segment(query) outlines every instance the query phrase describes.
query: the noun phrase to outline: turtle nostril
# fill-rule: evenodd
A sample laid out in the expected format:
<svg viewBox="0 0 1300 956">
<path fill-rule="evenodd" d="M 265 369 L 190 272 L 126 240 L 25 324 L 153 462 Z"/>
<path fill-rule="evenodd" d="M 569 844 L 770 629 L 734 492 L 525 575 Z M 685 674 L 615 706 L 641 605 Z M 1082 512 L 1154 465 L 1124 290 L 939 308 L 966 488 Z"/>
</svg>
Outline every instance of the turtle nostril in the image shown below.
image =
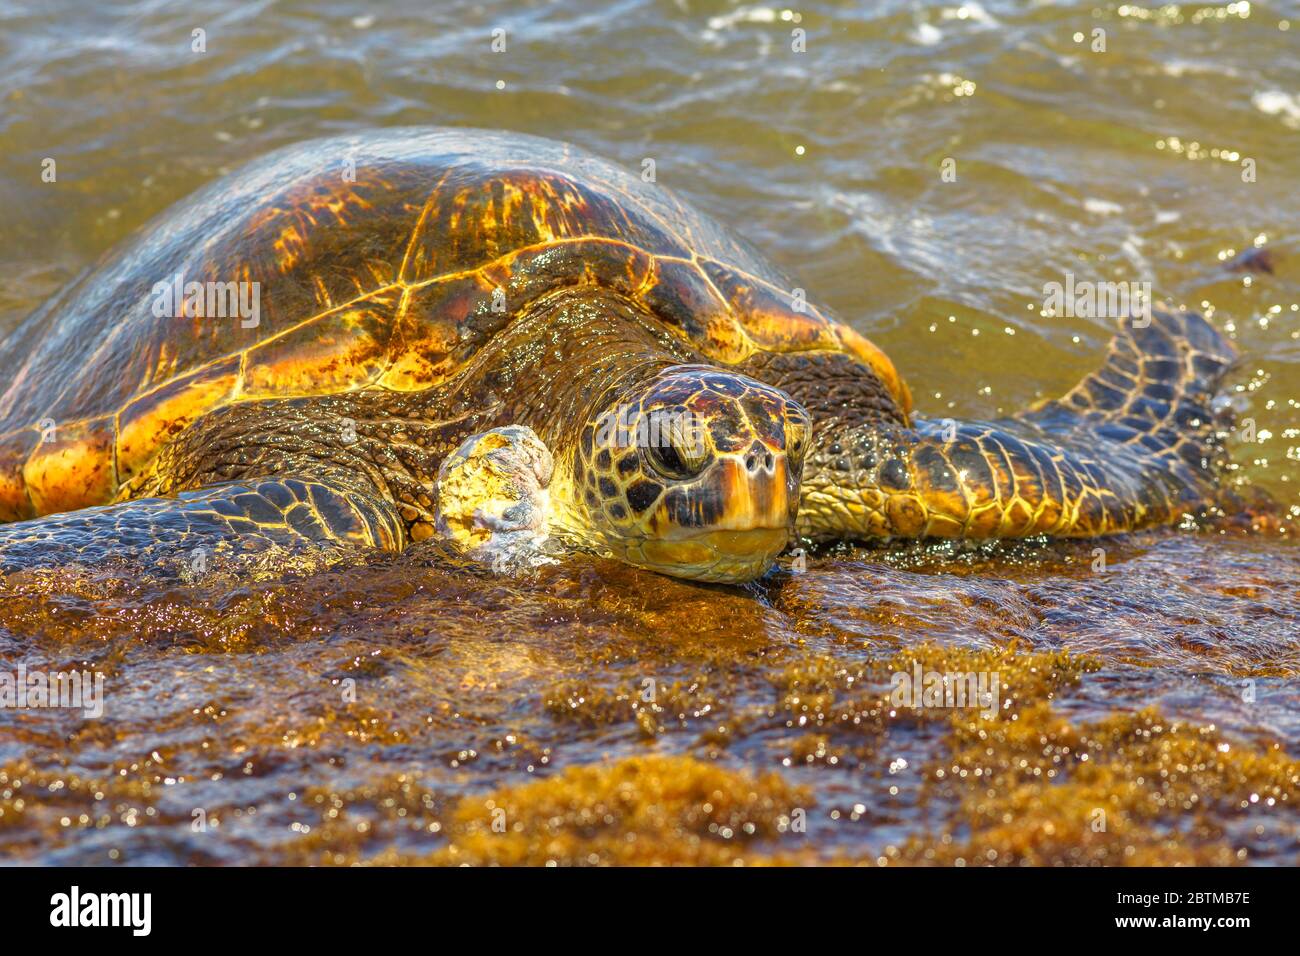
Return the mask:
<svg viewBox="0 0 1300 956">
<path fill-rule="evenodd" d="M 756 442 L 747 453 L 744 460 L 747 473 L 755 474 L 764 469 L 770 472 L 774 469 L 775 459 L 771 452 Z"/>
</svg>

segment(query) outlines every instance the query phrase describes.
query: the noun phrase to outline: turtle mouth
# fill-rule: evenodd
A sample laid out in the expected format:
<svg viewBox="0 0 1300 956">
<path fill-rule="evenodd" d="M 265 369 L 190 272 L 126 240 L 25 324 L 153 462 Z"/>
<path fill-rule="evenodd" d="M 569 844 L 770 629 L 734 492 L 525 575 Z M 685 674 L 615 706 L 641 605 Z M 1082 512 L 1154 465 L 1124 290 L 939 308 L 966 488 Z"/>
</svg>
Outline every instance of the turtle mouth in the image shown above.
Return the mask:
<svg viewBox="0 0 1300 956">
<path fill-rule="evenodd" d="M 667 538 L 643 540 L 635 543 L 629 550 L 627 557 L 631 563 L 671 576 L 711 582 L 742 583 L 754 580 L 766 572 L 789 541 L 790 528 L 783 526 L 742 529 L 715 529 Z"/>
</svg>

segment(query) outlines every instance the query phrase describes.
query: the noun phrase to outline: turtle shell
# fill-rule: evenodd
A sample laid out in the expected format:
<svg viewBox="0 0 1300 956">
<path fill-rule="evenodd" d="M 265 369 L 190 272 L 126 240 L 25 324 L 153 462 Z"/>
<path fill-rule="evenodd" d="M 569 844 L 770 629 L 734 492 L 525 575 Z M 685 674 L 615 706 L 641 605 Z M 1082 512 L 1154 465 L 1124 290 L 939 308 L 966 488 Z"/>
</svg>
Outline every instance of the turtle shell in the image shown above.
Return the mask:
<svg viewBox="0 0 1300 956">
<path fill-rule="evenodd" d="M 889 358 L 862 336 L 793 295 L 793 288 L 749 247 L 668 191 L 574 147 L 528 136 L 473 129 L 391 129 L 304 143 L 268 155 L 216 181 L 155 219 L 136 237 L 41 307 L 0 346 L 0 521 L 109 502 L 172 436 L 221 404 L 375 388 L 407 391 L 427 388 L 453 375 L 521 306 L 561 286 L 604 284 L 637 301 L 720 365 L 739 362 L 758 351 L 832 350 L 847 353 L 873 369 L 905 410 L 911 401 Z M 237 313 L 232 293 L 259 307 Z M 202 283 L 203 303 L 193 300 L 191 283 Z"/>
</svg>

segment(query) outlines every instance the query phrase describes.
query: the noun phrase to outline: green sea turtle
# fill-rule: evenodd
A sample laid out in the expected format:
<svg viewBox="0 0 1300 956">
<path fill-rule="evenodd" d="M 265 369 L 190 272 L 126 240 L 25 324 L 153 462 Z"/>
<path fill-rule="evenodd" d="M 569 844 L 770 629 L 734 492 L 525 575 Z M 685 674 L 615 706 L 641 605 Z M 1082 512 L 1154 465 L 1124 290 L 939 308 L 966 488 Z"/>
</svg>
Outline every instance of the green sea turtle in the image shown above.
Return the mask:
<svg viewBox="0 0 1300 956">
<path fill-rule="evenodd" d="M 1103 367 L 1063 398 L 1005 420 L 964 423 L 922 418 L 892 362 L 863 336 L 810 303 L 747 245 L 673 195 L 577 148 L 528 136 L 462 129 L 396 129 L 304 143 L 256 160 L 177 205 L 38 310 L 0 345 L 0 522 L 0 569 L 110 559 L 158 565 L 186 555 L 354 544 L 392 550 L 446 535 L 472 547 L 501 534 L 548 531 L 554 540 L 682 577 L 739 582 L 761 575 L 795 533 L 809 540 L 956 537 L 1094 536 L 1174 521 L 1209 504 L 1221 455 L 1208 406 L 1233 350 L 1199 315 L 1164 312 L 1122 325 Z"/>
</svg>

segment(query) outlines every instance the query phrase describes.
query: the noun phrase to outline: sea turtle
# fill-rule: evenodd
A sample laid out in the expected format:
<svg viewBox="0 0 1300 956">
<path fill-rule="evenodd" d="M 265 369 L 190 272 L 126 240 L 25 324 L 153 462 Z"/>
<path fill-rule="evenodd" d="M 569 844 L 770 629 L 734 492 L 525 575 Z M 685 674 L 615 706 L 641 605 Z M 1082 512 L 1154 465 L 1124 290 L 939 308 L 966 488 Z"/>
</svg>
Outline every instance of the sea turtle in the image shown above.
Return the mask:
<svg viewBox="0 0 1300 956">
<path fill-rule="evenodd" d="M 112 558 L 153 564 L 198 553 L 351 543 L 396 551 L 420 540 L 547 528 L 554 540 L 671 574 L 713 581 L 748 581 L 764 572 L 790 540 L 962 537 L 1093 536 L 1175 521 L 1210 502 L 1220 455 L 1209 406 L 1233 350 L 1199 315 L 1166 311 L 1123 323 L 1103 367 L 1062 398 L 1005 420 L 966 423 L 920 417 L 894 364 L 863 336 L 809 301 L 747 245 L 670 192 L 577 148 L 530 136 L 465 129 L 387 129 L 295 145 L 248 164 L 175 206 L 42 307 L 0 344 L 0 522 L 0 569 Z"/>
</svg>

